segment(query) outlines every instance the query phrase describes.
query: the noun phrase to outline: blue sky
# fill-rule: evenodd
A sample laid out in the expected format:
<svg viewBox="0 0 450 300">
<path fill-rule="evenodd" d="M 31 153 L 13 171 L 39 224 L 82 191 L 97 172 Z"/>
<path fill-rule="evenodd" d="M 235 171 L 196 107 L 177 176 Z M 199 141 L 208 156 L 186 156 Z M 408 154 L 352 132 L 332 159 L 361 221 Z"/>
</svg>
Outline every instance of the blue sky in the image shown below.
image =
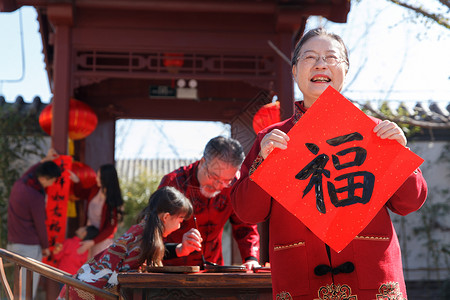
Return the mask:
<svg viewBox="0 0 450 300">
<path fill-rule="evenodd" d="M 342 36 L 350 51 L 350 69 L 343 92 L 344 96 L 354 100 L 378 102 L 388 100 L 393 109 L 402 101 L 412 107 L 418 100 L 428 105 L 432 100 L 447 106 L 450 102 L 450 61 L 448 53 L 450 48 L 450 31 L 436 25 L 414 22 L 414 15 L 401 8 L 383 1 L 373 1 L 363 0 L 358 5 L 353 4 L 346 24 L 336 24 L 317 17 L 310 18 L 307 27 L 311 28 L 321 25 Z M 35 96 L 39 96 L 43 102 L 50 102 L 51 95 L 45 70 L 44 59 L 34 8 L 25 7 L 18 11 L 11 13 L 0 13 L 0 45 L 8 45 L 0 48 L 0 93 L 11 103 L 20 94 L 26 102 L 31 102 Z M 116 158 L 171 158 L 176 157 L 187 158 L 200 157 L 203 147 L 210 138 L 220 134 L 229 135 L 229 126 L 218 122 L 136 121 L 122 120 L 117 122 Z"/>
<path fill-rule="evenodd" d="M 3 45 L 0 49 L 0 95 L 4 95 L 7 101 L 14 101 L 17 96 L 21 95 L 26 102 L 31 102 L 35 96 L 40 96 L 43 102 L 49 102 L 51 95 L 47 76 L 44 70 L 44 56 L 42 53 L 42 44 L 38 30 L 37 15 L 33 7 L 25 7 L 19 11 L 8 13 L 0 13 L 0 45 Z"/>
</svg>

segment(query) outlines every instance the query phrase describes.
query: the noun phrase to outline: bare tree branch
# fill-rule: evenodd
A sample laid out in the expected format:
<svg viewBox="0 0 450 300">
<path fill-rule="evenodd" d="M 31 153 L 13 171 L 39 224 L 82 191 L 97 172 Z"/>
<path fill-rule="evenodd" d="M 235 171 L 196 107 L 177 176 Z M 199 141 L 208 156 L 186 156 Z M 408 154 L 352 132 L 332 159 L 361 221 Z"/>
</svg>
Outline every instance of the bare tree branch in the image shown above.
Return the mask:
<svg viewBox="0 0 450 300">
<path fill-rule="evenodd" d="M 380 21 L 378 19 L 383 10 L 379 10 L 374 14 L 373 18 L 369 18 L 366 23 L 364 32 L 360 35 L 360 37 L 354 45 L 352 45 L 352 49 L 349 49 L 350 54 L 354 49 L 358 48 L 361 43 L 363 43 L 367 45 L 366 43 L 367 39 L 363 38 L 369 35 L 370 31 L 370 30 L 374 25 L 377 21 L 378 23 Z M 367 53 L 368 52 L 364 51 L 365 54 L 363 62 L 360 65 L 358 69 L 353 77 L 351 81 L 346 84 L 344 90 L 341 92 L 344 93 L 349 89 L 354 83 L 357 79 L 360 73 L 363 71 L 368 60 Z"/>
<path fill-rule="evenodd" d="M 357 79 L 359 75 L 364 69 L 364 67 L 368 60 L 368 56 L 364 57 L 364 61 L 361 64 L 353 77 L 349 83 L 347 84 L 346 85 L 341 93 L 345 93 Z"/>
<path fill-rule="evenodd" d="M 450 11 L 450 1 L 448 0 L 439 0 L 439 2 L 443 5 L 447 6 L 449 9 Z"/>
<path fill-rule="evenodd" d="M 386 0 L 388 1 L 408 9 L 414 11 L 414 12 L 427 18 L 448 29 L 450 29 L 450 19 L 442 15 L 433 13 L 428 11 L 424 8 L 421 6 L 417 6 L 411 5 L 402 1 L 394 0 Z M 450 8 L 450 1 L 448 0 L 439 0 L 439 2 L 446 6 Z"/>
<path fill-rule="evenodd" d="M 269 45 L 284 61 L 288 63 L 289 66 L 291 66 L 291 61 L 275 44 L 271 41 L 269 40 L 267 41 Z"/>
</svg>

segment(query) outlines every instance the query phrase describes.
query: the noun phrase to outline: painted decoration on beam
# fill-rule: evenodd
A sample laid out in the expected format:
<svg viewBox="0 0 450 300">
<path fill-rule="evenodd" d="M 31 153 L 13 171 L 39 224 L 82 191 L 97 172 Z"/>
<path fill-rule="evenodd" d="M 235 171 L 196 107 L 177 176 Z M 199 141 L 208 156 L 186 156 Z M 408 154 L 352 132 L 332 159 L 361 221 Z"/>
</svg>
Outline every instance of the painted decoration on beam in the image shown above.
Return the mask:
<svg viewBox="0 0 450 300">
<path fill-rule="evenodd" d="M 49 242 L 49 249 L 52 251 L 56 243 L 63 243 L 65 239 L 67 218 L 67 208 L 71 184 L 69 171 L 72 166 L 72 157 L 67 155 L 61 155 L 53 161 L 61 168 L 61 175 L 55 183 L 47 188 L 46 192 L 47 196 L 46 213 L 47 218 L 46 223 Z M 55 266 L 56 264 L 51 254 L 48 258 L 43 258 L 43 262 Z"/>
<path fill-rule="evenodd" d="M 333 88 L 329 86 L 288 133 L 290 139 L 287 150 L 275 149 L 252 174 L 251 178 L 290 212 L 306 225 L 313 233 L 338 253 L 342 250 L 366 227 L 387 201 L 414 170 L 421 165 L 424 160 L 396 141 L 379 138 L 373 131 L 376 123 Z"/>
<path fill-rule="evenodd" d="M 253 118 L 253 128 L 255 132 L 256 133 L 257 133 L 263 129 L 273 124 L 280 122 L 280 103 L 281 102 L 277 101 L 275 102 L 266 104 L 259 109 L 255 114 Z"/>
<path fill-rule="evenodd" d="M 97 115 L 95 113 L 87 104 L 81 101 L 71 98 L 69 105 L 69 114 L 68 135 L 70 139 L 74 140 L 78 140 L 83 139 L 90 135 L 95 129 L 97 125 L 98 121 Z M 41 113 L 39 117 L 39 123 L 41 127 L 48 135 L 52 135 L 51 129 L 52 125 L 52 118 L 53 120 L 52 110 L 53 102 L 44 108 Z"/>
</svg>

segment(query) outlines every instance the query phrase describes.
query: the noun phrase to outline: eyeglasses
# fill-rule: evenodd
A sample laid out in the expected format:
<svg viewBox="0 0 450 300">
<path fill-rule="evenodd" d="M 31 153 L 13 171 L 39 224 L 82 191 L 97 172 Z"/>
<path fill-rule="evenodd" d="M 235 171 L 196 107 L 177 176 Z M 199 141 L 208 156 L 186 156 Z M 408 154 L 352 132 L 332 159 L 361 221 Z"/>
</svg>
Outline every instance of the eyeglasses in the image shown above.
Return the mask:
<svg viewBox="0 0 450 300">
<path fill-rule="evenodd" d="M 208 167 L 208 164 L 205 160 L 204 167 L 208 179 L 213 180 L 216 185 L 216 183 L 222 186 L 229 187 L 233 184 L 236 179 L 235 175 L 232 179 L 223 179 L 219 176 L 216 174 L 210 171 Z"/>
<path fill-rule="evenodd" d="M 319 56 L 321 55 L 311 53 L 307 53 L 303 55 L 299 57 L 298 57 L 297 61 L 299 61 L 302 63 L 309 65 L 314 65 L 320 60 L 318 59 L 322 59 L 325 64 L 329 66 L 335 66 L 343 62 L 346 62 L 346 60 L 333 55 Z"/>
</svg>

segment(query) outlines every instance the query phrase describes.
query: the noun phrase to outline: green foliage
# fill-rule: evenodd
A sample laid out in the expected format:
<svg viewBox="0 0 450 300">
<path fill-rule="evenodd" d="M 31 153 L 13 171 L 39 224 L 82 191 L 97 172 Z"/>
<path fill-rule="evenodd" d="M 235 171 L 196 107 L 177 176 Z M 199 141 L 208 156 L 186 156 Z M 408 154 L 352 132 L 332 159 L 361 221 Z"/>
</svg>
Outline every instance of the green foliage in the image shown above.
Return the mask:
<svg viewBox="0 0 450 300">
<path fill-rule="evenodd" d="M 445 146 L 445 150 L 441 152 L 441 154 L 438 159 L 440 161 L 450 163 L 450 144 L 448 144 Z M 446 176 L 449 177 L 450 177 L 450 173 Z"/>
<path fill-rule="evenodd" d="M 379 112 L 385 116 L 383 117 L 376 114 L 365 108 L 361 109 L 367 114 L 379 118 L 384 119 L 386 118 L 392 120 L 397 119 L 395 120 L 402 119 L 407 120 L 411 117 L 407 110 L 403 102 L 398 107 L 396 112 L 392 112 L 389 106 L 387 101 L 384 101 L 380 107 Z M 410 138 L 416 134 L 420 134 L 423 130 L 420 126 L 416 126 L 406 123 L 408 122 L 395 121 L 398 125 L 404 131 L 406 138 Z"/>
<path fill-rule="evenodd" d="M 388 105 L 387 101 L 384 101 L 380 107 L 380 111 L 387 116 L 391 118 L 398 117 L 406 116 L 408 118 L 409 114 L 405 108 L 404 104 L 402 103 L 397 110 L 395 114 L 391 111 Z M 404 132 L 406 137 L 408 138 L 422 131 L 422 128 L 418 126 L 414 126 L 409 124 L 400 122 L 396 122 L 398 126 L 400 126 Z"/>
<path fill-rule="evenodd" d="M 7 238 L 7 207 L 9 194 L 14 183 L 20 176 L 23 169 L 28 166 L 24 165 L 24 158 L 34 155 L 42 156 L 44 152 L 42 148 L 42 144 L 43 136 L 34 129 L 37 123 L 36 115 L 23 115 L 14 110 L 12 106 L 4 105 L 0 110 L 0 203 L 0 247 L 6 248 Z"/>
<path fill-rule="evenodd" d="M 424 129 L 419 126 L 409 125 L 411 124 L 403 123 L 399 122 L 398 124 L 402 129 L 404 132 L 406 137 L 409 138 L 417 134 L 422 133 L 423 130 Z M 403 103 L 399 106 L 399 107 L 397 111 L 397 116 L 402 116 L 409 117 L 409 114 L 405 107 Z"/>
<path fill-rule="evenodd" d="M 125 203 L 124 208 L 125 214 L 123 222 L 119 225 L 117 236 L 121 235 L 129 229 L 135 222 L 137 217 L 142 210 L 142 209 L 146 207 L 151 194 L 156 190 L 162 177 L 161 175 L 149 174 L 146 172 L 141 172 L 139 175 L 132 179 L 120 178 L 123 197 Z"/>
</svg>

